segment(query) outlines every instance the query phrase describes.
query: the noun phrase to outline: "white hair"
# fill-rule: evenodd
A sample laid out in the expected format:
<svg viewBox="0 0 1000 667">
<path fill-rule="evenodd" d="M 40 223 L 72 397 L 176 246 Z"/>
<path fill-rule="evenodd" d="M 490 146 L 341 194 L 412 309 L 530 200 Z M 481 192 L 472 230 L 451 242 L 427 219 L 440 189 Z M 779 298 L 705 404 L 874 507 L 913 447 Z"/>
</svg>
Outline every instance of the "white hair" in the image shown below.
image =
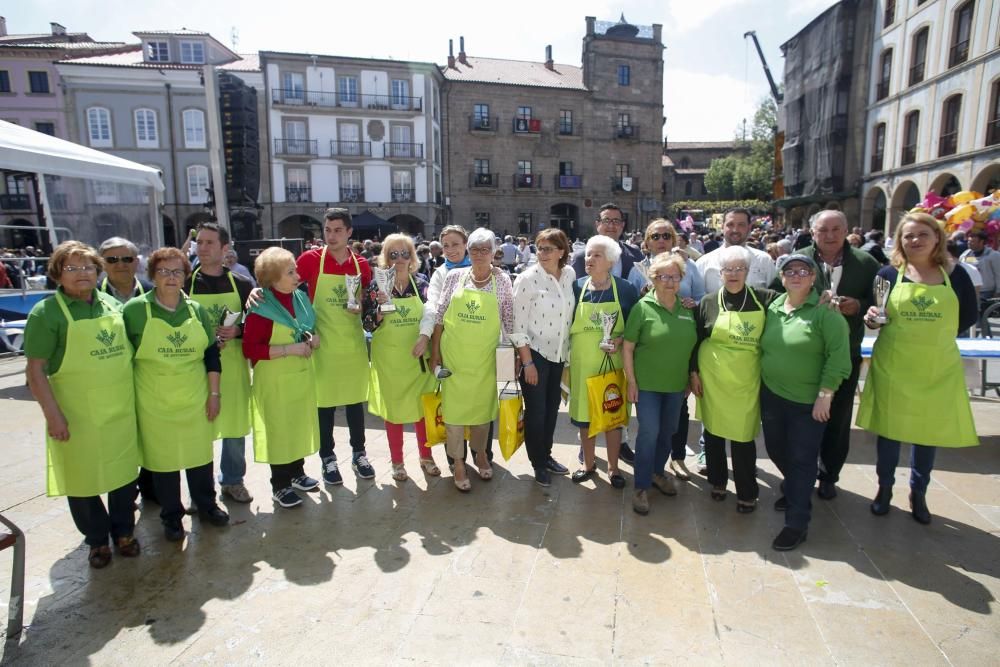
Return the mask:
<svg viewBox="0 0 1000 667">
<path fill-rule="evenodd" d="M 810 219 L 810 229 L 814 229 L 822 217 L 829 216 L 839 218 L 843 225 L 845 230 L 849 230 L 849 227 L 847 217 L 842 211 L 833 209 L 825 209 L 814 214 Z"/>
<path fill-rule="evenodd" d="M 467 243 L 467 247 L 471 248 L 475 246 L 489 245 L 491 249 L 491 253 L 495 254 L 497 247 L 496 237 L 492 231 L 484 228 L 477 228 L 468 236 Z"/>
<path fill-rule="evenodd" d="M 99 253 L 102 255 L 109 250 L 124 247 L 136 257 L 139 253 L 139 249 L 135 244 L 127 239 L 120 237 L 111 237 L 103 242 L 98 249 Z"/>
<path fill-rule="evenodd" d="M 720 254 L 719 259 L 719 263 L 720 267 L 733 262 L 741 262 L 749 268 L 751 266 L 752 258 L 751 252 L 743 246 L 730 245 L 732 246 L 726 246 L 718 250 Z"/>
<path fill-rule="evenodd" d="M 777 242 L 777 246 L 785 253 L 788 254 L 792 252 L 794 246 L 792 241 L 788 239 L 781 239 Z"/>
<path fill-rule="evenodd" d="M 619 244 L 614 240 L 609 237 L 602 235 L 595 235 L 588 240 L 585 247 L 585 253 L 593 249 L 598 249 L 603 250 L 606 258 L 614 265 L 619 260 L 622 252 Z"/>
<path fill-rule="evenodd" d="M 441 245 L 438 241 L 434 240 L 429 243 L 429 248 L 432 249 L 442 249 Z"/>
</svg>

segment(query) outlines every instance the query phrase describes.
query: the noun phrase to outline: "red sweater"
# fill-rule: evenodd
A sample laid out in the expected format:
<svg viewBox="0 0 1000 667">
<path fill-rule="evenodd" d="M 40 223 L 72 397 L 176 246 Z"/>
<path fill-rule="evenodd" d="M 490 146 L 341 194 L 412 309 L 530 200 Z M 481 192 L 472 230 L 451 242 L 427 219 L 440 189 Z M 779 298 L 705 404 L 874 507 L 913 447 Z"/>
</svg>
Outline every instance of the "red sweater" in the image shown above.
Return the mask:
<svg viewBox="0 0 1000 667">
<path fill-rule="evenodd" d="M 273 327 L 273 321 L 254 313 L 250 313 L 245 320 L 242 341 L 242 348 L 244 356 L 251 361 L 252 365 L 261 360 L 270 360 L 270 343 Z M 271 291 L 284 308 L 294 317 L 293 295 Z"/>
<path fill-rule="evenodd" d="M 362 283 L 362 291 L 366 289 L 372 277 L 371 269 L 367 260 L 349 250 L 349 255 L 344 263 L 338 263 L 329 250 L 327 253 L 322 273 L 334 275 L 357 275 L 353 258 L 356 258 L 359 266 Z M 302 281 L 307 283 L 310 302 L 314 301 L 315 290 L 320 271 L 319 265 L 322 248 L 315 248 L 300 255 L 296 264 L 297 271 Z"/>
</svg>

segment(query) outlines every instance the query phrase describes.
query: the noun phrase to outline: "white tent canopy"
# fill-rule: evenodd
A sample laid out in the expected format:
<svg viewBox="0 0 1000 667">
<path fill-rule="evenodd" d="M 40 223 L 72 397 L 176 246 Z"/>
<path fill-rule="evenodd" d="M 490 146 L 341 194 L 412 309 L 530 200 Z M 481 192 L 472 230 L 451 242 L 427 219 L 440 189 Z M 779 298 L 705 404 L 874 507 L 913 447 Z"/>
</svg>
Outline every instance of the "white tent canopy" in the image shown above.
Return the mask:
<svg viewBox="0 0 1000 667">
<path fill-rule="evenodd" d="M 157 170 L 125 159 L 9 123 L 0 120 L 0 169 L 85 179 L 101 180 L 153 188 L 158 192 L 163 192 L 164 186 Z"/>
</svg>

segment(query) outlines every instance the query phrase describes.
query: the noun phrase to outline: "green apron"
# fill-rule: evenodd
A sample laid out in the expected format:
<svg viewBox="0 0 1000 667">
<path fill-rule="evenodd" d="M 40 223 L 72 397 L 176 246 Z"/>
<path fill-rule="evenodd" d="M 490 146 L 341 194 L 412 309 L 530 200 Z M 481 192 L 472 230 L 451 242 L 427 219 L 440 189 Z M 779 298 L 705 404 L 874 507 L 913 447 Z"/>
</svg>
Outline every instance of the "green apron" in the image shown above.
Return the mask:
<svg viewBox="0 0 1000 667">
<path fill-rule="evenodd" d="M 316 392 L 315 373 L 311 359 L 295 356 L 285 356 L 274 359 L 258 361 L 254 368 L 252 391 L 253 440 L 255 461 L 260 463 L 279 464 L 289 463 L 306 457 L 319 450 L 319 430 L 316 415 Z M 270 345 L 287 345 L 295 343 L 293 329 L 273 321 Z"/>
<path fill-rule="evenodd" d="M 47 496 L 91 497 L 120 488 L 137 479 L 140 455 L 136 428 L 132 357 L 132 348 L 128 340 L 121 311 L 113 312 L 95 319 L 73 320 L 61 292 L 56 292 L 54 296 L 68 323 L 64 357 L 59 370 L 48 378 L 54 396 L 68 424 L 70 440 L 58 442 L 47 435 Z"/>
<path fill-rule="evenodd" d="M 320 266 L 314 293 L 313 305 L 316 313 L 317 332 L 320 337 L 320 347 L 315 350 L 312 357 L 315 366 L 317 403 L 318 407 L 344 406 L 365 402 L 368 393 L 369 363 L 366 342 L 359 315 L 346 311 L 347 295 L 344 275 L 324 274 L 326 249 L 324 245 L 320 258 Z M 360 275 L 360 265 L 352 253 L 356 271 Z"/>
<path fill-rule="evenodd" d="M 203 357 L 210 342 L 201 321 L 190 302 L 182 301 L 179 307 L 187 307 L 190 316 L 176 329 L 162 319 L 153 317 L 149 301 L 145 305 L 147 318 L 140 345 L 135 356 L 135 375 L 136 409 L 144 467 L 155 472 L 171 472 L 200 466 L 213 461 L 214 427 L 205 414 L 209 388 Z"/>
<path fill-rule="evenodd" d="M 369 411 L 390 423 L 399 424 L 413 423 L 423 418 L 422 394 L 433 391 L 435 382 L 425 362 L 422 367 L 420 360 L 412 356 L 412 349 L 419 335 L 419 326 L 425 307 L 419 296 L 404 297 L 392 297 L 397 311 L 383 314 L 382 322 L 372 335 L 371 354 L 371 373 L 367 400 Z M 410 281 L 416 294 L 417 288 L 411 276 Z"/>
<path fill-rule="evenodd" d="M 715 436 L 738 442 L 748 442 L 754 440 L 761 426 L 759 397 L 761 368 L 760 341 L 766 318 L 766 310 L 758 300 L 753 289 L 747 286 L 747 290 L 760 310 L 749 312 L 727 311 L 723 301 L 723 287 L 718 292 L 719 313 L 709 338 L 701 344 L 698 354 L 699 373 L 704 394 L 696 400 L 696 419 L 701 421 L 705 430 Z"/>
<path fill-rule="evenodd" d="M 946 272 L 944 285 L 932 285 L 902 281 L 906 265 L 900 268 L 887 305 L 889 324 L 881 329 L 874 345 L 871 361 L 858 412 L 857 425 L 880 436 L 907 443 L 945 447 L 975 446 L 979 444 L 974 425 L 962 361 L 955 339 L 958 323 L 959 304 Z"/>
<path fill-rule="evenodd" d="M 243 356 L 241 341 L 237 339 L 231 339 L 221 351 L 222 372 L 220 381 L 221 405 L 220 412 L 213 424 L 216 438 L 242 438 L 250 432 L 250 376 L 248 360 Z M 227 273 L 232 289 L 230 293 L 194 295 L 195 277 L 200 270 L 196 268 L 192 275 L 189 296 L 203 307 L 210 315 L 210 321 L 220 324 L 225 307 L 235 314 L 241 312 L 243 307 L 236 284 L 231 272 Z"/>
<path fill-rule="evenodd" d="M 603 333 L 599 312 L 618 312 L 619 316 L 613 330 L 612 336 L 616 338 L 623 334 L 625 326 L 625 317 L 620 305 L 616 283 L 613 276 L 611 278 L 614 301 L 596 304 L 583 301 L 583 297 L 592 284 L 589 278 L 581 291 L 574 320 L 570 330 L 570 398 L 569 415 L 576 423 L 590 423 L 586 379 L 600 374 L 607 353 L 599 346 L 603 338 Z M 616 369 L 622 369 L 622 354 L 621 349 L 611 357 Z"/>
<path fill-rule="evenodd" d="M 498 401 L 496 377 L 496 349 L 500 340 L 501 326 L 496 295 L 496 277 L 492 278 L 493 293 L 466 288 L 464 283 L 471 275 L 470 268 L 460 284 L 454 291 L 444 317 L 444 330 L 440 344 L 444 367 L 452 370 L 452 375 L 441 382 L 442 415 L 446 425 L 481 425 L 493 421 L 498 415 Z"/>
</svg>

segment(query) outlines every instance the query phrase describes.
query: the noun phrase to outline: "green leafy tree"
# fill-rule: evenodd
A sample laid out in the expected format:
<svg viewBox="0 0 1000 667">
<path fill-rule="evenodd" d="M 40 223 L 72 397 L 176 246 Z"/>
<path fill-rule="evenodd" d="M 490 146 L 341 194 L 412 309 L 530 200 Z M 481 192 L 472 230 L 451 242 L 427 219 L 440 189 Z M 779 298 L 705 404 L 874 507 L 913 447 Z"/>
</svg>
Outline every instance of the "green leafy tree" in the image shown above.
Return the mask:
<svg viewBox="0 0 1000 667">
<path fill-rule="evenodd" d="M 745 151 L 738 155 L 713 160 L 705 176 L 706 189 L 717 199 L 770 199 L 774 167 L 774 139 L 777 122 L 777 111 L 775 103 L 770 96 L 762 99 L 755 112 L 750 130 L 750 141 L 744 141 L 742 128 L 737 133 L 736 144 Z"/>
</svg>

